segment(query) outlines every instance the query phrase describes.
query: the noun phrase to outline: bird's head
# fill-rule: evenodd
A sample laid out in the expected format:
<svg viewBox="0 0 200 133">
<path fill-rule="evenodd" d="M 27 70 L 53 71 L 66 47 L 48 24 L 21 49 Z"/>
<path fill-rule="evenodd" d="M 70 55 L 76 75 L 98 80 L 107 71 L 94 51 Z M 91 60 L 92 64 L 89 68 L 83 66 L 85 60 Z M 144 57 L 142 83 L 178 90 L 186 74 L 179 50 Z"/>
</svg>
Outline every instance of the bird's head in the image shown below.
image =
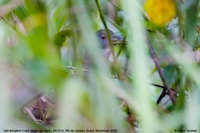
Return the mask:
<svg viewBox="0 0 200 133">
<path fill-rule="evenodd" d="M 102 48 L 105 49 L 109 48 L 109 44 L 108 37 L 106 30 L 102 29 L 100 30 L 99 30 L 96 32 L 98 40 Z M 113 31 L 109 30 L 111 38 L 111 40 L 114 45 L 119 44 L 124 42 L 122 41 L 124 41 L 122 36 L 118 35 L 116 35 Z"/>
</svg>

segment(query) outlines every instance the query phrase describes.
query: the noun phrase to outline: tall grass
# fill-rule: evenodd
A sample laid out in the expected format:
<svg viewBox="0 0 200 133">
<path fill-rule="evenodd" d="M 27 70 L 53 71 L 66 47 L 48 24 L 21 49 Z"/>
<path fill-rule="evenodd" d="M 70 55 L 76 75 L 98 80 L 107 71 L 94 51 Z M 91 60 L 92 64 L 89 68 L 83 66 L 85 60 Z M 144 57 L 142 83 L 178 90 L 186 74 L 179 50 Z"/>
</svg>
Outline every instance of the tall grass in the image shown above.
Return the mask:
<svg viewBox="0 0 200 133">
<path fill-rule="evenodd" d="M 177 16 L 169 25 L 159 26 L 152 23 L 143 9 L 144 1 L 136 0 L 56 0 L 23 0 L 19 1 L 11 0 L 1 0 L 0 5 L 0 74 L 1 89 L 0 98 L 1 108 L 0 113 L 1 119 L 0 126 L 1 132 L 5 129 L 53 129 L 66 129 L 71 130 L 82 129 L 113 130 L 122 133 L 136 132 L 153 133 L 169 133 L 182 130 L 194 130 L 196 133 L 200 131 L 200 113 L 199 54 L 198 50 L 199 46 L 199 4 L 197 0 L 190 1 L 176 1 L 177 9 Z M 106 29 L 107 34 L 109 29 L 116 33 L 120 33 L 125 39 L 124 44 L 120 44 L 115 47 L 112 43 L 110 34 L 108 36 L 112 53 L 114 57 L 111 62 L 104 58 L 101 48 L 96 36 L 96 31 L 100 29 Z M 36 123 L 24 110 L 28 106 L 36 106 L 34 101 L 38 95 L 46 97 L 50 107 L 46 108 L 48 115 L 52 120 L 53 124 L 47 124 L 40 121 Z M 84 63 L 86 57 L 90 58 L 90 65 L 86 66 Z M 39 103 L 39 108 L 41 112 L 41 103 Z"/>
</svg>

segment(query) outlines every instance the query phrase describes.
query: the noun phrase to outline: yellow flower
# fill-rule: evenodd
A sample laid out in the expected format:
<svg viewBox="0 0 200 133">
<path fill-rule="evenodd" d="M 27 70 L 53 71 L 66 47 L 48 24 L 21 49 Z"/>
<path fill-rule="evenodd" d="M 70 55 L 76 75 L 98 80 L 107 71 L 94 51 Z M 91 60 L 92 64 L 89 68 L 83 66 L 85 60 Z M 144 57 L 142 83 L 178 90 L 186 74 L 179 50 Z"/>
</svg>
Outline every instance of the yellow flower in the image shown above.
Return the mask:
<svg viewBox="0 0 200 133">
<path fill-rule="evenodd" d="M 173 0 L 146 0 L 145 4 L 144 5 L 144 9 L 151 20 L 152 22 L 160 26 L 164 26 L 166 24 L 170 21 L 171 21 L 172 18 L 175 17 L 176 13 L 176 5 Z"/>
</svg>

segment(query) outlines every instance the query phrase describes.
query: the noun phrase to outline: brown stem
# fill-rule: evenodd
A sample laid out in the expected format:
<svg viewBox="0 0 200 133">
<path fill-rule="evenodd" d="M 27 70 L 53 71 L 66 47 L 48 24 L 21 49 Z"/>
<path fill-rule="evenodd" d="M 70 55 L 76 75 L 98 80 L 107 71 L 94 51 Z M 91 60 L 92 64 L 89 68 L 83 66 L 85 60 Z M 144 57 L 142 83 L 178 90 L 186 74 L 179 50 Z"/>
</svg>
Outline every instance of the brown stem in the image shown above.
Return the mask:
<svg viewBox="0 0 200 133">
<path fill-rule="evenodd" d="M 172 91 L 167 84 L 164 78 L 163 73 L 160 67 L 160 65 L 158 61 L 157 57 L 152 45 L 150 40 L 147 34 L 147 44 L 151 55 L 154 63 L 158 71 L 160 77 L 163 83 L 164 87 L 162 92 L 157 101 L 157 104 L 159 104 L 162 99 L 166 94 L 166 90 L 169 94 L 169 97 L 173 104 L 175 104 L 175 98 Z"/>
</svg>

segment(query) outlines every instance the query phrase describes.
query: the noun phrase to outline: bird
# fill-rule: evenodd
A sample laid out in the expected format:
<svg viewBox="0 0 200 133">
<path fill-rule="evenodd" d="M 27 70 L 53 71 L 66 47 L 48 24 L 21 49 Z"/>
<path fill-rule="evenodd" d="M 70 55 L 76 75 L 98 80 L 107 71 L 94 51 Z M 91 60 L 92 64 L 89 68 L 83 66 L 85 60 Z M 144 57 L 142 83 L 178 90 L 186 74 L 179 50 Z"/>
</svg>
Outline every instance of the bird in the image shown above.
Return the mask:
<svg viewBox="0 0 200 133">
<path fill-rule="evenodd" d="M 109 47 L 109 42 L 107 33 L 105 29 L 101 29 L 97 31 L 96 34 L 98 40 L 101 45 L 101 48 L 104 49 Z M 123 41 L 124 38 L 120 35 L 118 35 L 112 31 L 108 29 L 108 31 L 109 31 L 111 36 L 111 40 L 113 44 L 118 44 L 123 43 L 124 39 Z"/>
<path fill-rule="evenodd" d="M 100 45 L 101 49 L 103 49 L 103 53 L 105 58 L 109 60 L 110 59 L 112 58 L 110 58 L 111 52 L 111 47 L 110 49 L 109 39 L 107 34 L 106 29 L 101 29 L 96 32 L 97 39 Z M 115 33 L 109 29 L 108 30 L 110 33 L 111 41 L 114 47 L 115 46 L 119 44 L 123 44 L 125 43 L 124 38 L 122 35 L 119 35 Z"/>
<path fill-rule="evenodd" d="M 107 34 L 106 29 L 100 29 L 96 31 L 96 38 L 98 42 L 99 46 L 101 50 L 105 60 L 109 63 L 111 63 L 113 61 L 113 57 L 111 53 L 111 48 L 109 43 L 109 39 Z M 112 42 L 113 46 L 117 46 L 118 44 L 122 44 L 124 43 L 124 39 L 122 35 L 119 35 L 115 33 L 109 29 L 108 30 L 109 34 L 110 33 L 111 44 Z M 86 50 L 86 53 L 83 61 L 83 65 L 84 69 L 86 69 L 90 68 L 90 67 L 92 63 L 91 59 L 88 54 Z"/>
</svg>

